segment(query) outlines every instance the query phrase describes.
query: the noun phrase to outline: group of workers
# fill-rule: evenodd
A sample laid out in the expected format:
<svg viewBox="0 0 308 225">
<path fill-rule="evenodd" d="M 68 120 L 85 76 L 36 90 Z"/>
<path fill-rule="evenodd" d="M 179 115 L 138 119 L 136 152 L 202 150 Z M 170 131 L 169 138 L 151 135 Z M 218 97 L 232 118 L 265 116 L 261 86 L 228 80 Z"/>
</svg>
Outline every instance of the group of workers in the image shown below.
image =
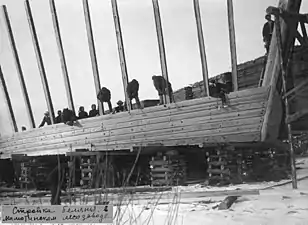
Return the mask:
<svg viewBox="0 0 308 225">
<path fill-rule="evenodd" d="M 99 111 L 96 109 L 96 105 L 92 103 L 91 109 L 88 114 L 85 110 L 83 106 L 79 106 L 78 117 L 73 115 L 71 111 L 69 116 L 68 112 L 72 110 L 65 109 L 67 113 L 67 118 L 65 121 L 62 110 L 58 110 L 58 115 L 55 119 L 55 123 L 63 123 L 69 124 L 78 119 L 82 119 L 90 117 L 94 117 L 99 115 Z M 169 99 L 170 97 L 170 102 L 174 102 L 173 90 L 170 81 L 166 82 L 165 78 L 163 76 L 159 76 L 153 75 L 152 79 L 154 86 L 158 93 L 160 101 L 160 104 L 164 104 L 164 97 L 168 93 Z M 109 89 L 103 86 L 97 95 L 97 99 L 102 103 L 108 103 L 109 113 L 116 113 L 124 111 L 127 111 L 127 107 L 126 103 L 120 100 L 117 102 L 117 106 L 113 109 L 111 101 L 111 93 Z M 274 22 L 271 18 L 271 14 L 266 14 L 265 19 L 267 20 L 263 27 L 262 34 L 263 36 L 264 46 L 266 50 L 266 55 L 268 54 L 273 32 L 274 26 Z M 129 101 L 135 99 L 137 108 L 141 109 L 141 105 L 138 93 L 139 91 L 139 83 L 135 78 L 127 84 L 126 91 Z M 218 82 L 214 80 L 211 80 L 210 85 L 210 89 L 217 93 L 219 98 L 221 98 L 223 106 L 227 106 L 227 101 L 226 97 L 227 91 L 223 84 Z M 51 123 L 49 112 L 48 111 L 44 113 L 44 117 L 39 127 L 45 126 L 44 124 L 50 125 Z"/>
</svg>

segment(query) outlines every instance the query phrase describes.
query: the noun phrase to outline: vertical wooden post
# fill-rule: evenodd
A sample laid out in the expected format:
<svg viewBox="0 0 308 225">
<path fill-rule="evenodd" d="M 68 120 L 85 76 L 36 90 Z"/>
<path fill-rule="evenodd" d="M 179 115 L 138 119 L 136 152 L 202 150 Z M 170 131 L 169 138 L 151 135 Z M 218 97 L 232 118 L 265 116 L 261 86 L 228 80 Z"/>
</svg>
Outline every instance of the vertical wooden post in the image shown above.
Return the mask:
<svg viewBox="0 0 308 225">
<path fill-rule="evenodd" d="M 127 91 L 128 80 L 128 76 L 126 62 L 124 48 L 122 35 L 120 21 L 119 15 L 118 11 L 117 0 L 111 0 L 112 5 L 112 9 L 115 27 L 117 42 L 118 46 L 118 50 L 120 62 L 121 69 L 122 75 L 123 84 L 125 99 L 128 111 L 130 111 L 132 108 L 130 99 L 128 97 Z"/>
<path fill-rule="evenodd" d="M 26 86 L 19 58 L 16 45 L 15 42 L 9 18 L 6 6 L 2 5 L 1 8 L 4 19 L 4 21 L 7 31 L 15 62 L 15 65 L 17 69 L 17 72 L 21 87 L 26 107 L 26 111 L 28 118 L 30 127 L 35 129 L 35 123 L 31 106 Z"/>
<path fill-rule="evenodd" d="M 167 97 L 165 103 L 170 103 L 169 93 L 169 89 L 168 82 L 169 82 L 167 66 L 165 49 L 164 42 L 162 27 L 160 13 L 158 0 L 152 0 L 153 5 L 155 22 L 157 34 L 158 43 L 160 56 L 161 65 L 162 75 L 165 79 L 166 81 L 167 93 Z"/>
<path fill-rule="evenodd" d="M 39 44 L 35 26 L 34 23 L 31 8 L 29 2 L 29 0 L 25 0 L 25 8 L 29 26 L 32 39 L 36 56 L 40 74 L 44 92 L 48 110 L 50 115 L 51 120 L 51 124 L 55 124 L 55 118 L 53 106 L 49 88 L 46 74 L 42 57 Z"/>
<path fill-rule="evenodd" d="M 279 56 L 280 67 L 282 74 L 281 78 L 282 78 L 284 94 L 288 93 L 287 92 L 287 84 L 286 80 L 287 78 L 287 74 L 286 74 L 288 70 L 285 67 L 286 63 L 288 66 L 289 62 L 285 63 L 283 57 L 282 53 L 282 49 L 283 43 L 282 45 L 281 30 L 279 16 L 277 16 L 275 20 L 275 27 L 276 33 L 278 54 Z M 294 153 L 293 142 L 292 131 L 290 122 L 286 119 L 288 135 L 288 139 L 290 148 L 291 168 L 292 176 L 292 185 L 293 189 L 297 189 L 297 185 L 296 166 Z M 286 118 L 290 115 L 289 111 L 289 102 L 288 97 L 284 97 L 285 115 L 285 119 Z"/>
<path fill-rule="evenodd" d="M 199 0 L 194 0 L 194 9 L 196 21 L 198 36 L 199 47 L 201 60 L 202 70 L 203 80 L 205 91 L 205 96 L 209 96 L 209 82 L 208 69 L 206 56 L 204 40 L 202 25 L 200 10 Z"/>
<path fill-rule="evenodd" d="M 50 3 L 50 7 L 52 18 L 54 30 L 56 36 L 56 40 L 58 48 L 58 52 L 60 57 L 61 65 L 64 81 L 68 103 L 69 109 L 71 109 L 75 114 L 75 109 L 73 100 L 72 91 L 69 78 L 68 73 L 65 56 L 64 53 L 63 44 L 62 42 L 60 30 L 58 18 L 56 9 L 55 2 L 54 0 L 50 0 L 49 3 Z"/>
<path fill-rule="evenodd" d="M 233 3 L 233 1 L 231 0 L 227 0 L 228 16 L 229 35 L 230 45 L 231 56 L 232 70 L 232 75 L 233 91 L 238 91 L 238 86 L 237 67 L 237 62 L 236 43 L 235 33 L 234 22 Z"/>
<path fill-rule="evenodd" d="M 83 6 L 85 19 L 85 23 L 87 32 L 88 42 L 91 60 L 92 67 L 94 79 L 95 88 L 96 92 L 96 97 L 99 92 L 101 88 L 97 61 L 95 47 L 93 34 L 91 20 L 88 2 L 87 0 L 83 0 Z M 99 108 L 99 114 L 102 115 L 104 114 L 104 110 L 103 105 L 97 98 L 98 110 Z"/>
<path fill-rule="evenodd" d="M 0 89 L 4 90 L 3 91 L 4 96 L 9 113 L 10 117 L 10 121 L 12 128 L 13 132 L 18 132 L 17 124 L 16 121 L 13 110 L 9 95 L 5 81 L 4 76 L 0 65 Z"/>
</svg>

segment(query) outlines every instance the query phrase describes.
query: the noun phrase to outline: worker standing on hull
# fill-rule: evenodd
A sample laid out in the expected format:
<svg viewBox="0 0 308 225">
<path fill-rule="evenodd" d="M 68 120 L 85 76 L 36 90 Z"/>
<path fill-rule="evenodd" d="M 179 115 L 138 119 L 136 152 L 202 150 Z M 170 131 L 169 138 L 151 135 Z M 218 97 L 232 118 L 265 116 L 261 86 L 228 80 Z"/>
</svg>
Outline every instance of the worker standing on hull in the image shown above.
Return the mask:
<svg viewBox="0 0 308 225">
<path fill-rule="evenodd" d="M 99 99 L 102 105 L 105 101 L 108 105 L 109 109 L 109 113 L 112 113 L 113 112 L 112 108 L 111 99 L 111 94 L 110 90 L 105 87 L 102 87 L 102 88 L 98 94 L 97 97 L 97 99 Z"/>
<path fill-rule="evenodd" d="M 265 19 L 268 21 L 264 24 L 262 32 L 264 44 L 264 46 L 266 50 L 266 54 L 268 54 L 270 45 L 273 32 L 274 26 L 274 22 L 275 21 L 271 20 L 271 16 L 270 14 L 266 14 Z"/>
<path fill-rule="evenodd" d="M 163 100 L 163 96 L 165 96 L 167 92 L 166 91 L 167 87 L 166 85 L 166 81 L 163 76 L 154 76 L 156 75 L 152 76 L 153 83 L 155 88 L 158 92 L 158 93 L 160 100 L 160 104 L 162 105 L 164 101 Z M 172 87 L 170 82 L 168 82 L 168 86 L 170 102 L 174 102 L 173 93 Z"/>
<path fill-rule="evenodd" d="M 138 96 L 139 86 L 139 82 L 135 79 L 132 80 L 132 81 L 128 83 L 127 87 L 127 91 L 126 89 L 128 96 L 128 97 L 131 102 L 133 98 L 134 99 L 136 100 L 136 103 L 139 110 L 141 108 L 141 104 Z"/>
</svg>

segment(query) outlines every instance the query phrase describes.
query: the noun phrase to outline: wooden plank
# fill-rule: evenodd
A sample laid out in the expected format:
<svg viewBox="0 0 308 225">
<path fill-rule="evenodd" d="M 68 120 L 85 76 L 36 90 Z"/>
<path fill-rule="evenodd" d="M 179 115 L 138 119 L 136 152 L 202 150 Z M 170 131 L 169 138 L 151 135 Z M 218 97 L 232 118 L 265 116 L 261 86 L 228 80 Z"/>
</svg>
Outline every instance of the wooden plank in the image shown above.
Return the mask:
<svg viewBox="0 0 308 225">
<path fill-rule="evenodd" d="M 119 57 L 121 70 L 122 74 L 122 77 L 124 92 L 125 99 L 128 111 L 129 111 L 129 113 L 132 108 L 131 102 L 129 98 L 126 89 L 127 91 L 128 81 L 128 75 L 126 63 L 122 34 L 121 28 L 119 15 L 118 11 L 117 0 L 111 0 L 113 15 L 115 27 L 116 35 L 117 40 Z"/>
<path fill-rule="evenodd" d="M 290 115 L 286 118 L 286 122 L 289 123 L 291 123 L 296 121 L 302 117 L 308 114 L 308 109 L 306 108 L 307 109 L 303 109 L 291 115 Z"/>
<path fill-rule="evenodd" d="M 4 97 L 5 103 L 9 113 L 9 117 L 11 126 L 13 132 L 18 132 L 17 124 L 16 121 L 13 109 L 10 98 L 6 84 L 2 70 L 1 65 L 0 66 L 0 89 L 2 89 Z"/>
<path fill-rule="evenodd" d="M 21 65 L 14 37 L 8 14 L 7 9 L 5 5 L 2 5 L 1 8 L 2 14 L 4 19 L 4 23 L 7 30 L 8 36 L 12 50 L 13 55 L 15 64 L 17 71 L 17 73 L 21 87 L 21 89 L 23 96 L 26 108 L 26 112 L 28 119 L 30 128 L 35 128 L 35 123 L 31 106 L 27 90 Z"/>
<path fill-rule="evenodd" d="M 205 135 L 208 130 L 213 133 L 218 132 L 225 129 L 236 129 L 239 127 L 246 125 L 260 125 L 262 121 L 262 117 L 250 118 L 236 118 L 232 120 L 217 122 L 201 121 L 189 123 L 185 125 L 179 126 L 173 126 L 173 124 L 165 124 L 148 126 L 147 130 L 141 127 L 134 130 L 126 129 L 120 129 L 111 133 L 110 131 L 106 132 L 100 132 L 77 135 L 72 136 L 65 138 L 58 138 L 52 139 L 42 140 L 38 142 L 31 142 L 25 143 L 18 145 L 9 146 L 5 148 L 3 146 L 3 151 L 9 151 L 18 148 L 29 148 L 37 146 L 45 146 L 55 144 L 59 142 L 66 143 L 71 143 L 77 140 L 87 140 L 90 144 L 93 141 L 100 141 L 107 142 L 119 140 L 123 139 L 124 140 L 143 139 L 151 136 L 156 137 L 163 136 L 161 135 L 175 134 L 175 135 L 184 133 L 188 135 L 192 135 L 194 131 L 202 131 Z"/>
<path fill-rule="evenodd" d="M 192 110 L 182 111 L 181 114 L 176 114 L 172 113 L 171 116 L 161 116 L 146 118 L 141 118 L 141 120 L 136 121 L 136 117 L 132 122 L 120 123 L 119 122 L 107 124 L 104 123 L 104 128 L 103 130 L 99 122 L 95 127 L 79 129 L 65 133 L 65 132 L 59 130 L 54 133 L 50 135 L 43 134 L 33 138 L 27 139 L 27 142 L 43 141 L 48 136 L 53 138 L 60 137 L 64 138 L 72 135 L 76 136 L 76 135 L 90 132 L 98 132 L 103 134 L 108 131 L 115 132 L 120 129 L 120 130 L 127 129 L 133 132 L 135 129 L 139 129 L 142 131 L 149 126 L 156 126 L 159 130 L 164 124 L 172 123 L 172 127 L 180 126 L 184 126 L 186 124 L 190 124 L 195 121 L 199 122 L 204 121 L 211 122 L 219 122 L 233 117 L 237 118 L 240 117 L 240 118 L 248 116 L 262 116 L 263 114 L 264 103 L 256 102 L 250 102 L 245 105 L 241 104 L 234 108 L 229 108 L 222 110 L 208 110 L 203 108 Z M 14 145 L 25 141 L 21 140 L 13 142 L 11 143 Z M 1 144 L 2 147 L 9 145 L 10 141 L 5 143 Z"/>
<path fill-rule="evenodd" d="M 54 110 L 51 97 L 47 78 L 42 56 L 40 49 L 39 43 L 33 18 L 31 8 L 29 1 L 30 0 L 25 0 L 25 9 L 32 39 L 35 52 L 38 66 L 42 83 L 43 88 L 45 96 L 45 98 L 47 106 L 51 121 L 51 124 L 55 124 L 55 117 Z"/>
<path fill-rule="evenodd" d="M 121 135 L 121 137 L 113 136 L 99 136 L 101 137 L 82 139 L 76 138 L 69 141 L 64 141 L 54 140 L 43 143 L 39 143 L 29 144 L 21 146 L 15 146 L 3 149 L 3 153 L 5 151 L 20 152 L 15 150 L 21 149 L 22 151 L 40 149 L 46 149 L 62 147 L 69 147 L 70 145 L 93 144 L 103 144 L 107 146 L 111 145 L 115 145 L 127 142 L 131 144 L 136 143 L 146 143 L 154 141 L 158 143 L 159 142 L 165 139 L 170 140 L 177 140 L 181 139 L 211 136 L 219 135 L 226 139 L 228 135 L 232 134 L 248 132 L 249 133 L 260 131 L 261 126 L 260 123 L 256 123 L 252 124 L 248 120 L 244 124 L 238 127 L 229 127 L 225 125 L 219 129 L 205 130 L 206 124 L 201 125 L 199 130 L 192 126 L 188 128 L 184 128 L 176 133 L 173 133 L 171 129 L 160 132 L 156 132 L 155 134 L 148 133 L 136 135 L 133 134 Z"/>
<path fill-rule="evenodd" d="M 231 54 L 232 72 L 232 77 L 233 91 L 238 91 L 238 86 L 237 67 L 237 62 L 236 43 L 235 33 L 234 22 L 233 3 L 233 1 L 231 0 L 227 0 L 228 21 L 229 32 L 230 50 Z"/>
<path fill-rule="evenodd" d="M 150 108 L 146 108 L 142 110 L 133 110 L 131 114 L 125 113 L 121 113 L 113 115 L 107 115 L 102 117 L 90 118 L 83 120 L 79 121 L 82 127 L 83 128 L 87 128 L 94 124 L 99 123 L 103 120 L 105 125 L 108 126 L 108 124 L 120 124 L 124 122 L 128 123 L 139 119 L 150 118 L 163 117 L 167 115 L 173 115 L 183 113 L 187 113 L 186 110 L 190 111 L 192 109 L 195 111 L 199 109 L 205 110 L 209 110 L 216 107 L 219 99 L 215 98 L 205 98 L 201 99 L 196 99 L 188 101 L 181 102 L 176 104 L 171 104 L 167 107 L 159 106 Z M 232 102 L 232 106 L 236 106 L 239 104 L 246 104 L 252 102 L 263 102 L 267 97 L 268 88 L 260 90 L 258 88 L 245 91 L 237 92 L 238 94 L 229 97 L 231 102 Z M 58 124 L 46 127 L 33 131 L 29 132 L 17 133 L 15 135 L 0 139 L 0 143 L 6 142 L 11 140 L 15 138 L 21 138 L 29 136 L 37 135 L 41 136 L 45 134 L 60 132 L 71 131 L 77 130 L 81 128 L 67 126 L 63 124 Z M 232 107 L 227 109 L 227 110 L 232 109 Z M 62 130 L 57 130 L 60 128 Z M 214 111 L 217 113 L 217 110 Z"/>
<path fill-rule="evenodd" d="M 222 114 L 213 116 L 201 116 L 198 118 L 195 116 L 188 117 L 180 120 L 176 120 L 170 121 L 162 120 L 155 122 L 155 120 L 143 124 L 143 126 L 124 127 L 117 129 L 108 128 L 103 132 L 99 127 L 85 130 L 80 130 L 75 132 L 71 132 L 66 134 L 61 134 L 61 133 L 54 135 L 43 136 L 27 139 L 18 140 L 6 143 L 1 145 L 2 148 L 24 144 L 36 142 L 41 142 L 52 139 L 63 139 L 73 137 L 80 140 L 83 136 L 89 138 L 95 136 L 118 135 L 122 134 L 126 134 L 127 132 L 142 133 L 146 130 L 151 129 L 151 131 L 158 130 L 162 129 L 164 126 L 168 128 L 177 128 L 186 126 L 192 124 L 208 123 L 209 125 L 214 124 L 219 124 L 227 122 L 234 122 L 234 120 L 252 118 L 259 118 L 261 123 L 263 112 L 259 109 L 255 109 L 242 112 L 236 112 L 226 115 Z"/>
<path fill-rule="evenodd" d="M 167 90 L 166 97 L 164 100 L 166 105 L 170 103 L 169 92 L 169 88 L 168 81 L 169 83 L 168 73 L 166 56 L 165 49 L 163 33 L 162 27 L 161 20 L 159 5 L 158 0 L 152 0 L 156 28 L 158 42 L 160 58 L 162 74 L 166 82 L 166 88 Z"/>
<path fill-rule="evenodd" d="M 69 109 L 73 111 L 75 114 L 75 110 L 74 103 L 72 95 L 72 91 L 68 74 L 68 71 L 64 52 L 62 40 L 61 35 L 58 18 L 56 9 L 55 2 L 54 0 L 49 0 L 50 7 L 52 18 L 53 26 L 56 37 L 57 47 L 58 45 L 58 51 L 60 58 L 61 66 L 64 82 L 68 104 Z"/>
<path fill-rule="evenodd" d="M 101 88 L 99 73 L 98 67 L 94 40 L 92 28 L 91 19 L 88 2 L 88 0 L 83 0 L 83 6 L 85 21 L 86 28 L 88 41 L 90 56 L 93 73 L 96 95 L 95 97 L 97 100 L 98 110 L 99 108 L 99 114 L 103 116 L 104 112 L 103 104 L 101 104 L 100 100 L 97 99 L 97 94 L 98 94 Z"/>
<path fill-rule="evenodd" d="M 200 9 L 199 0 L 194 0 L 194 9 L 196 21 L 197 30 L 198 36 L 199 48 L 201 61 L 202 71 L 203 81 L 206 92 L 205 93 L 206 95 L 204 96 L 210 96 L 209 91 L 209 81 L 208 68 L 206 56 L 204 40 L 203 33 L 201 17 Z"/>
</svg>

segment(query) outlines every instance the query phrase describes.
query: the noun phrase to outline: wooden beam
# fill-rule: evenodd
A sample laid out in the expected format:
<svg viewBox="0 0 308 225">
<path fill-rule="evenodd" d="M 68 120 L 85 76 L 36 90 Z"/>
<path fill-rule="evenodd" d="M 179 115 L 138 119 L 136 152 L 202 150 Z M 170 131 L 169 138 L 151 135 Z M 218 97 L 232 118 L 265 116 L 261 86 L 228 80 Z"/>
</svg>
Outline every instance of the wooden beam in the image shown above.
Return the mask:
<svg viewBox="0 0 308 225">
<path fill-rule="evenodd" d="M 94 79 L 96 94 L 95 98 L 97 99 L 98 108 L 99 110 L 99 114 L 102 115 L 104 114 L 104 110 L 103 105 L 97 98 L 97 94 L 98 94 L 101 88 L 97 60 L 95 48 L 95 46 L 93 34 L 91 20 L 88 2 L 88 0 L 83 0 L 83 5 L 85 20 L 86 29 L 87 33 L 89 49 L 90 53 L 92 67 Z"/>
<path fill-rule="evenodd" d="M 0 82 L 1 86 L 0 87 L 3 91 L 3 93 L 6 105 L 9 112 L 10 121 L 13 132 L 18 132 L 18 130 L 16 120 L 14 114 L 13 109 L 9 95 L 6 84 L 2 70 L 0 65 Z"/>
<path fill-rule="evenodd" d="M 118 49 L 120 64 L 122 75 L 122 77 L 124 92 L 125 99 L 128 111 L 129 111 L 132 109 L 132 105 L 127 93 L 128 77 L 124 48 L 122 34 L 121 28 L 119 15 L 118 11 L 117 0 L 111 0 L 113 16 L 114 20 L 115 29 L 118 47 Z"/>
<path fill-rule="evenodd" d="M 168 82 L 169 82 L 167 65 L 165 49 L 163 33 L 161 19 L 159 5 L 158 0 L 152 0 L 153 5 L 155 22 L 157 35 L 159 50 L 161 66 L 162 74 L 166 81 L 167 96 L 165 100 L 165 103 L 170 103 L 169 93 L 169 89 Z"/>
<path fill-rule="evenodd" d="M 237 62 L 236 43 L 235 33 L 234 22 L 233 3 L 233 1 L 231 0 L 227 0 L 228 16 L 229 35 L 230 47 L 231 56 L 232 70 L 232 77 L 233 91 L 238 91 L 238 86 L 237 67 Z"/>
<path fill-rule="evenodd" d="M 1 6 L 1 10 L 4 18 L 4 23 L 7 30 L 8 36 L 12 50 L 13 55 L 18 76 L 22 91 L 23 96 L 25 103 L 26 109 L 26 113 L 28 117 L 29 123 L 30 128 L 35 128 L 35 123 L 33 114 L 28 94 L 21 65 L 17 50 L 16 44 L 14 38 L 11 25 L 6 6 L 2 5 L 4 6 Z"/>
<path fill-rule="evenodd" d="M 308 40 L 307 31 L 305 25 L 305 23 L 304 22 L 300 22 L 300 24 L 303 36 L 305 42 L 307 45 Z"/>
<path fill-rule="evenodd" d="M 275 27 L 276 33 L 277 45 L 279 60 L 280 65 L 281 75 L 283 86 L 283 92 L 286 93 L 287 91 L 287 80 L 288 74 L 287 74 L 290 57 L 286 60 L 287 62 L 284 61 L 283 54 L 283 47 L 281 35 L 281 31 L 280 18 L 279 16 L 276 16 L 275 23 Z M 287 119 L 290 114 L 290 107 L 288 98 L 284 98 L 284 102 L 286 119 L 286 123 L 287 127 L 289 144 L 290 148 L 290 153 L 291 163 L 292 183 L 293 189 L 297 189 L 297 182 L 296 173 L 295 158 L 293 144 L 292 130 L 291 125 L 287 120 Z M 290 49 L 285 49 L 284 48 L 285 52 L 289 50 Z"/>
<path fill-rule="evenodd" d="M 291 115 L 290 115 L 286 118 L 286 122 L 289 123 L 295 122 L 296 121 L 302 117 L 308 114 L 308 109 L 303 109 L 299 111 Z"/>
<path fill-rule="evenodd" d="M 46 74 L 42 57 L 40 49 L 39 43 L 33 18 L 31 8 L 29 1 L 30 0 L 25 0 L 25 8 L 29 26 L 32 39 L 36 56 L 40 74 L 46 101 L 47 106 L 50 116 L 51 120 L 51 124 L 55 124 L 55 119 L 54 110 L 51 97 Z"/>
<path fill-rule="evenodd" d="M 288 97 L 292 94 L 296 92 L 296 94 L 298 94 L 306 89 L 308 84 L 308 81 L 301 83 L 297 86 L 286 93 L 283 97 L 283 98 L 287 98 Z M 295 96 L 296 98 L 296 95 Z"/>
<path fill-rule="evenodd" d="M 68 74 L 67 66 L 64 52 L 62 40 L 61 35 L 58 18 L 56 9 L 55 2 L 54 0 L 49 0 L 54 30 L 56 36 L 56 40 L 58 48 L 58 52 L 60 57 L 61 66 L 64 80 L 64 84 L 65 86 L 69 109 L 71 109 L 75 114 L 75 109 L 73 100 L 72 91 Z"/>
<path fill-rule="evenodd" d="M 282 108 L 279 91 L 282 89 L 278 85 L 281 81 L 281 77 L 279 77 L 281 71 L 280 66 L 278 48 L 276 34 L 276 30 L 274 30 L 267 59 L 266 68 L 264 74 L 264 78 L 262 86 L 271 86 L 270 92 L 263 123 L 261 132 L 262 142 L 271 139 L 277 139 L 279 135 L 279 131 L 282 120 Z M 280 20 L 281 26 L 281 35 L 282 39 L 283 49 L 290 49 L 290 46 L 294 46 L 295 37 L 295 33 L 297 30 L 297 22 L 293 21 L 286 23 L 282 20 Z M 279 7 L 289 12 L 297 12 L 298 14 L 301 4 L 301 0 L 279 0 Z M 283 58 L 284 60 L 289 57 L 290 52 L 286 51 L 283 51 Z"/>
<path fill-rule="evenodd" d="M 194 0 L 194 9 L 196 21 L 197 29 L 198 36 L 199 48 L 200 53 L 202 70 L 203 80 L 205 91 L 205 96 L 210 96 L 209 91 L 209 79 L 207 62 L 205 48 L 203 32 L 202 25 L 201 17 L 199 0 Z"/>
</svg>

